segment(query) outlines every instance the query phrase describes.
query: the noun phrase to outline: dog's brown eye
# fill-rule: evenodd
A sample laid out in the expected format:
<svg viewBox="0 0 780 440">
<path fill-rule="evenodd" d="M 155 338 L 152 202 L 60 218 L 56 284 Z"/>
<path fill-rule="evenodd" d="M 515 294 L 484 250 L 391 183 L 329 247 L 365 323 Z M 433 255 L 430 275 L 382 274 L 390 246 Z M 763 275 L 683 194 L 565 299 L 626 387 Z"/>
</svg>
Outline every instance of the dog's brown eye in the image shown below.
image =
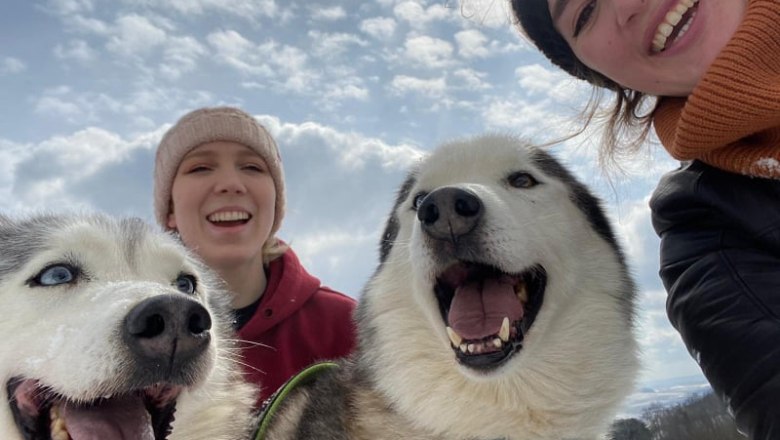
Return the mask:
<svg viewBox="0 0 780 440">
<path fill-rule="evenodd" d="M 174 283 L 176 287 L 180 292 L 188 294 L 192 294 L 196 291 L 196 287 L 197 283 L 195 278 L 191 275 L 185 274 L 180 274 L 177 278 Z"/>
<path fill-rule="evenodd" d="M 507 178 L 508 182 L 512 187 L 519 188 L 530 188 L 537 185 L 538 181 L 530 174 L 526 172 L 517 172 L 512 174 Z"/>
</svg>

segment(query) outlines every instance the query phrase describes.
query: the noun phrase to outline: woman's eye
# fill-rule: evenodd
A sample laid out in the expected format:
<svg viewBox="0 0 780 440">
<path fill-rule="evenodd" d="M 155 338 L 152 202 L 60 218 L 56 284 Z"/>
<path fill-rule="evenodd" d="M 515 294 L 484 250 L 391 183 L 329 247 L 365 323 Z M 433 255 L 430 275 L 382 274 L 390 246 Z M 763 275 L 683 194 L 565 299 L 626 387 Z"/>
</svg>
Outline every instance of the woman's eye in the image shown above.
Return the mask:
<svg viewBox="0 0 780 440">
<path fill-rule="evenodd" d="M 589 0 L 585 6 L 582 9 L 577 17 L 574 30 L 573 37 L 577 37 L 585 25 L 587 25 L 595 8 L 596 4 L 596 0 Z"/>
<path fill-rule="evenodd" d="M 73 282 L 77 278 L 78 270 L 68 265 L 62 264 L 58 264 L 47 267 L 37 274 L 31 281 L 32 284 L 42 286 L 54 286 Z"/>
<path fill-rule="evenodd" d="M 177 277 L 174 283 L 176 287 L 180 292 L 188 294 L 193 294 L 196 289 L 196 282 L 195 278 L 191 275 L 186 274 L 182 274 Z"/>
<path fill-rule="evenodd" d="M 189 169 L 186 174 L 202 172 L 209 170 L 210 169 L 206 166 L 202 165 L 198 165 L 190 168 Z"/>
<path fill-rule="evenodd" d="M 247 170 L 258 172 L 262 172 L 261 173 L 265 171 L 264 168 L 258 165 L 252 164 L 248 164 L 243 167 L 243 168 Z"/>
</svg>

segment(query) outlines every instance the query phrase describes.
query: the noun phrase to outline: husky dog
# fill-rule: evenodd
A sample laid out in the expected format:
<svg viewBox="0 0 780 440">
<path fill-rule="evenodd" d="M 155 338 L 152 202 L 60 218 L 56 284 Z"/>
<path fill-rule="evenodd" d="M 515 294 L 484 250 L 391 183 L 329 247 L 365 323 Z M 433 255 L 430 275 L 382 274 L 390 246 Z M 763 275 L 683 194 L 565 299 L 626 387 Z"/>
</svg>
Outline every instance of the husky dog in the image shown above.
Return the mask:
<svg viewBox="0 0 780 440">
<path fill-rule="evenodd" d="M 635 289 L 622 252 L 597 199 L 552 156 L 515 137 L 487 136 L 451 143 L 436 150 L 412 171 L 401 187 L 381 241 L 379 266 L 363 293 L 358 309 L 359 347 L 353 358 L 292 391 L 270 416 L 267 439 L 437 440 L 529 440 L 594 439 L 604 432 L 624 397 L 631 391 L 638 368 L 637 347 L 633 330 Z"/>
<path fill-rule="evenodd" d="M 227 296 L 209 272 L 169 235 L 154 231 L 139 219 L 117 220 L 97 215 L 43 215 L 22 219 L 0 218 L 0 332 L 4 335 L 0 344 L 0 437 L 4 440 L 77 440 L 84 439 L 181 440 L 248 439 L 253 425 L 252 407 L 256 397 L 255 389 L 242 380 L 235 364 L 237 355 L 229 321 Z"/>
</svg>

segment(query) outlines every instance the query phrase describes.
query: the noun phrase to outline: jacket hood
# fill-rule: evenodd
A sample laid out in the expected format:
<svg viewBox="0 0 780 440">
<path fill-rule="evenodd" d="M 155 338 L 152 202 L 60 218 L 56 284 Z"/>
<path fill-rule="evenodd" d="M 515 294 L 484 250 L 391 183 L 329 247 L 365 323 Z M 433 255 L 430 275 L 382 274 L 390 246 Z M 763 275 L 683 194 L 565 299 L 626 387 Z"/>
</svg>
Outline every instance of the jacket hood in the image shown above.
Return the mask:
<svg viewBox="0 0 780 440">
<path fill-rule="evenodd" d="M 302 308 L 307 301 L 317 292 L 321 285 L 320 280 L 307 272 L 292 249 L 288 249 L 284 254 L 269 264 L 268 282 L 266 290 L 254 315 L 241 331 L 244 338 L 262 334 Z"/>
</svg>

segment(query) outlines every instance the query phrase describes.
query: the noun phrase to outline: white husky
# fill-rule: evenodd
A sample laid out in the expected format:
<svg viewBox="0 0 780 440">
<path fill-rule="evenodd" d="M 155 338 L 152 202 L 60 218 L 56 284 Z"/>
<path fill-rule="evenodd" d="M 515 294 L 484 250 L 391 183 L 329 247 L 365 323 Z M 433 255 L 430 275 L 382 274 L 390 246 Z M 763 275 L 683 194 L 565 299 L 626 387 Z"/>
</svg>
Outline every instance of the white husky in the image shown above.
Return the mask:
<svg viewBox="0 0 780 440">
<path fill-rule="evenodd" d="M 452 440 L 480 439 L 537 440 L 592 439 L 603 433 L 624 397 L 631 391 L 638 365 L 633 326 L 635 289 L 621 251 L 598 201 L 555 158 L 512 137 L 488 136 L 444 145 L 423 161 L 402 185 L 382 239 L 379 266 L 362 296 L 357 315 L 360 338 L 356 357 L 293 391 L 270 416 L 269 439 Z"/>
<path fill-rule="evenodd" d="M 101 216 L 43 216 L 14 220 L 0 217 L 0 361 L 0 438 L 4 440 L 71 440 L 94 439 L 160 440 L 164 439 L 203 440 L 248 438 L 252 429 L 251 410 L 256 395 L 253 387 L 245 384 L 234 366 L 237 351 L 231 336 L 227 299 L 208 272 L 171 237 L 154 231 L 139 220 L 115 220 Z"/>
</svg>

